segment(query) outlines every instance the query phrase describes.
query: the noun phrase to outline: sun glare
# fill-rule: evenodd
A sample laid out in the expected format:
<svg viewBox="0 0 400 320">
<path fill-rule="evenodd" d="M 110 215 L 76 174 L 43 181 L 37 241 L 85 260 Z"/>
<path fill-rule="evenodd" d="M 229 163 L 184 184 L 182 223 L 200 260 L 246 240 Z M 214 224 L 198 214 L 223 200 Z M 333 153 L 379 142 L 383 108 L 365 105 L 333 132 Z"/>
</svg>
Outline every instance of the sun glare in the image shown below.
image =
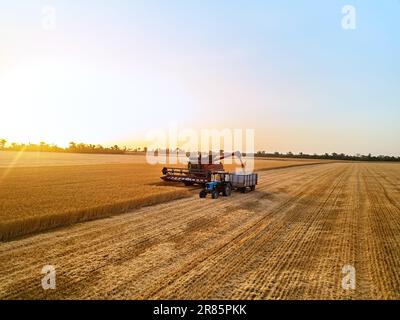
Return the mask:
<svg viewBox="0 0 400 320">
<path fill-rule="evenodd" d="M 36 65 L 25 65 L 15 68 L 0 76 L 0 89 L 1 87 L 0 103 L 4 119 L 7 119 L 2 124 L 1 133 L 6 133 L 6 137 L 10 140 L 24 142 L 45 140 L 60 143 L 64 143 L 64 137 L 60 136 L 54 137 L 52 132 L 48 131 L 54 126 L 54 116 L 56 112 L 56 104 L 55 95 L 63 86 L 63 81 L 70 76 L 69 72 L 61 64 L 57 65 L 51 64 L 38 64 Z"/>
</svg>

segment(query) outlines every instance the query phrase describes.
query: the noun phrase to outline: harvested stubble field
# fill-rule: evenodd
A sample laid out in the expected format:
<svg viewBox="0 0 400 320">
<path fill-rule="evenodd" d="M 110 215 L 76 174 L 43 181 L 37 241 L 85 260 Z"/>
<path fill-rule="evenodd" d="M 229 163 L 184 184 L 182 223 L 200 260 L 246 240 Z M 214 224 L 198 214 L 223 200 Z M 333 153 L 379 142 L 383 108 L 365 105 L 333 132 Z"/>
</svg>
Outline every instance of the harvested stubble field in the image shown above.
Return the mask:
<svg viewBox="0 0 400 320">
<path fill-rule="evenodd" d="M 260 172 L 260 184 L 255 192 L 246 194 L 235 193 L 231 198 L 199 200 L 194 190 L 191 197 L 140 209 L 126 214 L 89 222 L 15 241 L 0 244 L 0 298 L 67 299 L 147 299 L 329 299 L 400 299 L 400 166 L 395 164 L 351 163 L 331 163 Z M 41 267 L 51 264 L 57 269 L 57 290 L 44 291 L 41 287 Z M 356 290 L 342 289 L 343 265 L 353 265 L 356 271 Z"/>
<path fill-rule="evenodd" d="M 147 164 L 145 156 L 119 155 L 91 155 L 69 154 L 0 152 L 0 240 L 9 240 L 19 236 L 84 221 L 107 217 L 113 214 L 126 212 L 141 207 L 178 199 L 190 195 L 186 188 L 172 186 L 160 183 L 161 165 L 153 166 Z M 265 169 L 303 164 L 304 161 L 261 160 L 256 162 L 256 169 Z M 31 167 L 32 163 L 39 166 Z"/>
</svg>

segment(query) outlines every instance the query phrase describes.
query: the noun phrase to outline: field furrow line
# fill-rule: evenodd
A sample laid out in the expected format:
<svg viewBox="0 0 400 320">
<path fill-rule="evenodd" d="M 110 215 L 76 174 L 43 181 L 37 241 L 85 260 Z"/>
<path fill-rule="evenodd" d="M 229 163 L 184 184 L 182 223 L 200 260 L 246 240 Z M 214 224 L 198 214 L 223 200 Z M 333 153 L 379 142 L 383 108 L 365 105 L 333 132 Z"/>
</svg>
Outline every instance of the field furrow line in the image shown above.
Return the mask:
<svg viewBox="0 0 400 320">
<path fill-rule="evenodd" d="M 314 257 L 318 255 L 318 251 L 321 250 L 321 239 L 324 235 L 323 232 L 327 232 L 325 225 L 327 221 L 324 209 L 327 207 L 328 202 L 336 202 L 337 197 L 332 197 L 338 187 L 342 186 L 343 177 L 347 171 L 346 167 L 340 174 L 339 172 L 335 178 L 329 177 L 326 181 L 321 179 L 316 187 L 316 191 L 309 192 L 311 196 L 319 199 L 323 199 L 315 210 L 305 210 L 302 215 L 297 216 L 293 215 L 294 220 L 292 223 L 293 227 L 288 231 L 283 245 L 278 248 L 273 260 L 275 263 L 266 270 L 262 270 L 263 275 L 255 274 L 255 281 L 261 279 L 260 283 L 268 284 L 260 290 L 265 293 L 261 298 L 270 298 L 281 299 L 288 295 L 292 298 L 296 298 L 303 297 L 307 287 L 305 284 L 312 278 L 307 272 L 308 268 L 300 273 L 295 274 L 296 278 L 291 277 L 285 281 L 282 281 L 286 275 L 287 270 L 298 270 L 304 268 L 304 264 L 308 266 L 313 265 L 312 274 L 319 267 L 312 263 Z M 285 285 L 296 287 L 296 297 L 291 296 L 292 292 Z M 265 278 L 269 278 L 272 285 L 267 282 Z M 303 283 L 303 285 L 297 285 L 298 282 Z M 296 255 L 297 252 L 301 252 L 301 255 Z M 322 184 L 325 188 L 320 188 Z M 305 262 L 303 257 L 307 257 Z"/>
</svg>

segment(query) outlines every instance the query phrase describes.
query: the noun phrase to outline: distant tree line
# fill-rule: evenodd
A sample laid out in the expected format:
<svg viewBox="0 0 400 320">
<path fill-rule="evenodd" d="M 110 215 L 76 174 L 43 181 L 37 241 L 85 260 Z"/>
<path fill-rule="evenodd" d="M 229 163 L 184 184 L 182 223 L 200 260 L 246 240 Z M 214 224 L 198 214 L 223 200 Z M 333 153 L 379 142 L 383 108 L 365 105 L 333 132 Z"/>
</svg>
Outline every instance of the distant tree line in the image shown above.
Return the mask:
<svg viewBox="0 0 400 320">
<path fill-rule="evenodd" d="M 81 143 L 70 142 L 68 147 L 64 148 L 58 146 L 54 144 L 48 144 L 45 142 L 41 142 L 38 144 L 20 144 L 13 142 L 8 145 L 6 139 L 0 139 L 0 151 L 15 151 L 38 152 L 52 152 L 73 153 L 114 154 L 125 154 L 128 150 L 126 147 L 122 148 L 117 145 L 110 147 L 104 147 L 98 143 L 98 145 Z"/>
<path fill-rule="evenodd" d="M 109 147 L 104 147 L 100 145 L 70 142 L 68 147 L 64 148 L 58 146 L 54 144 L 48 144 L 44 142 L 40 142 L 39 144 L 20 144 L 13 142 L 8 144 L 7 139 L 0 139 L 0 151 L 16 151 L 39 152 L 53 152 L 76 153 L 109 154 L 121 154 L 138 153 L 145 154 L 147 151 L 147 147 L 141 148 L 130 149 L 116 145 Z M 265 151 L 259 151 L 254 154 L 255 157 L 282 158 L 324 159 L 331 160 L 366 161 L 400 161 L 400 157 L 381 155 L 376 156 L 371 154 L 365 155 L 347 155 L 343 153 L 319 154 L 306 154 L 301 152 L 297 154 L 291 152 L 283 153 L 277 152 L 269 153 Z M 173 150 L 167 149 L 166 150 L 158 149 L 154 151 L 156 155 L 161 152 L 168 154 L 183 151 L 178 149 Z M 185 154 L 189 157 L 189 152 Z M 221 149 L 220 153 L 224 153 Z M 246 156 L 244 152 L 242 156 Z"/>
<path fill-rule="evenodd" d="M 371 154 L 365 155 L 358 154 L 356 155 L 347 155 L 343 153 L 338 154 L 334 152 L 330 154 L 327 153 L 323 154 L 306 154 L 301 152 L 297 154 L 291 153 L 293 152 L 281 153 L 277 152 L 271 153 L 264 151 L 259 151 L 253 156 L 258 157 L 281 158 L 292 158 L 315 159 L 322 159 L 337 160 L 360 161 L 400 161 L 400 157 L 381 155 L 376 156 Z"/>
</svg>

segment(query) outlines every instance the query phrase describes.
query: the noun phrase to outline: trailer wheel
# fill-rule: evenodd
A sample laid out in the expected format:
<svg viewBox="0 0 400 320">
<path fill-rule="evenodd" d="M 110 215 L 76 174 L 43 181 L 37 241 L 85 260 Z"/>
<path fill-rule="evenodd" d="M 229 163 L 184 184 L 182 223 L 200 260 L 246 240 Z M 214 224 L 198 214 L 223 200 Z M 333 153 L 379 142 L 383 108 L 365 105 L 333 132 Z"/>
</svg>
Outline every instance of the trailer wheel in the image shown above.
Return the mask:
<svg viewBox="0 0 400 320">
<path fill-rule="evenodd" d="M 219 196 L 219 192 L 216 190 L 215 189 L 212 193 L 212 199 L 217 199 Z"/>
<path fill-rule="evenodd" d="M 254 185 L 250 187 L 250 190 L 253 191 L 255 190 L 256 186 Z"/>
<path fill-rule="evenodd" d="M 184 185 L 187 186 L 192 186 L 195 184 L 192 182 L 184 182 Z"/>
<path fill-rule="evenodd" d="M 204 190 L 202 190 L 201 192 L 200 190 L 199 197 L 202 198 L 206 198 L 207 194 L 208 193 Z"/>
<path fill-rule="evenodd" d="M 246 187 L 243 187 L 240 189 L 241 193 L 246 193 L 247 189 L 246 191 Z"/>
<path fill-rule="evenodd" d="M 223 194 L 223 196 L 231 196 L 232 190 L 231 186 L 230 184 L 226 184 L 224 187 Z"/>
</svg>

